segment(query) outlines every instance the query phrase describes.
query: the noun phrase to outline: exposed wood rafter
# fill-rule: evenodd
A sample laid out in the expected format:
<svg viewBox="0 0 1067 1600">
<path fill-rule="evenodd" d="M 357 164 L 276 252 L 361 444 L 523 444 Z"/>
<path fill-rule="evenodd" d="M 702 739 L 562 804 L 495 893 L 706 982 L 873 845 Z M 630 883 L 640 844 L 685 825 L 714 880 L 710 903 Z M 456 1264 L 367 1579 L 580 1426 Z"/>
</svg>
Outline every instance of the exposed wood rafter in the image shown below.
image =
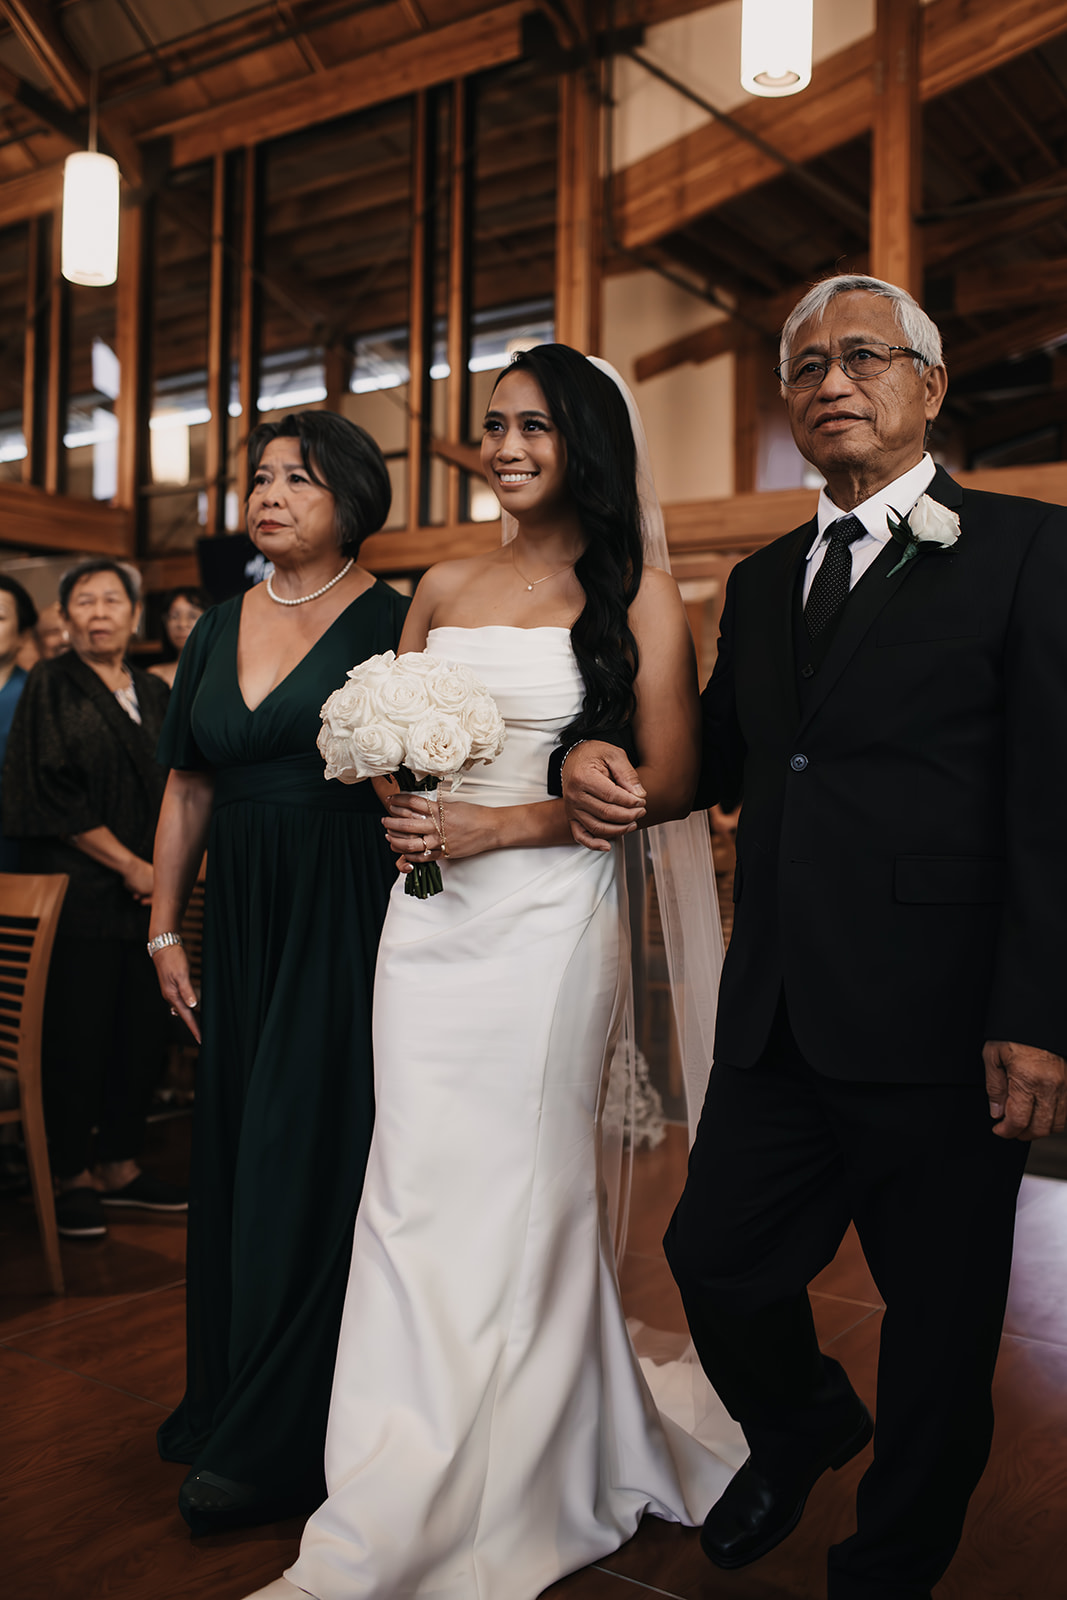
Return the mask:
<svg viewBox="0 0 1067 1600">
<path fill-rule="evenodd" d="M 780 164 L 717 122 L 710 122 L 617 173 L 613 184 L 616 206 L 615 230 L 626 248 L 638 248 L 677 230 L 694 218 L 780 175 Z M 1027 51 L 1033 50 L 1067 29 L 1067 0 L 934 0 L 922 8 L 920 98 L 925 101 L 939 96 Z M 808 162 L 868 131 L 873 121 L 875 40 L 870 36 L 816 65 L 810 89 L 790 102 L 766 101 L 742 107 L 732 115 L 788 153 L 794 162 Z"/>
</svg>

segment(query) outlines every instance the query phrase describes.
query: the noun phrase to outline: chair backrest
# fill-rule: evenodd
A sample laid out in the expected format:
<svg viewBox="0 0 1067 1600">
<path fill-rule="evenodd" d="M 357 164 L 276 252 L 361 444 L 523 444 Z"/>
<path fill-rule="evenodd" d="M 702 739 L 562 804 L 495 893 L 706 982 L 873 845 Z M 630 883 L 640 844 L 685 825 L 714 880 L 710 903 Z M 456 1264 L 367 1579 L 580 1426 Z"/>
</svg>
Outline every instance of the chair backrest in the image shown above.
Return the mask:
<svg viewBox="0 0 1067 1600">
<path fill-rule="evenodd" d="M 40 1077 L 40 1051 L 44 1001 L 51 954 L 62 905 L 69 881 L 65 874 L 51 875 L 0 874 L 0 1065 L 16 1071 L 23 1080 Z"/>
</svg>

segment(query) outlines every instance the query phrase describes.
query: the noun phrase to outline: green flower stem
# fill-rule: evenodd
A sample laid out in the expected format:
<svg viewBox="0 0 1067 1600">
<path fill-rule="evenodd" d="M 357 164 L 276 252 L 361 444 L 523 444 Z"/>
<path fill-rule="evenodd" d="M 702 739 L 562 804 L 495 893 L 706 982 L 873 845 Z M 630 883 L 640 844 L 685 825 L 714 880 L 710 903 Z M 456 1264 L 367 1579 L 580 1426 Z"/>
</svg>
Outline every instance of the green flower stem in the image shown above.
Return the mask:
<svg viewBox="0 0 1067 1600">
<path fill-rule="evenodd" d="M 900 559 L 887 575 L 888 579 L 893 576 L 912 559 L 916 556 L 918 549 L 918 541 L 912 540 L 906 546 Z"/>
<path fill-rule="evenodd" d="M 424 900 L 442 891 L 443 883 L 439 864 L 434 861 L 412 863 L 412 870 L 405 877 L 405 894 Z M 395 775 L 399 787 L 405 792 L 425 792 L 438 789 L 441 779 L 436 775 L 431 774 L 420 780 L 406 767 L 401 766 Z"/>
</svg>

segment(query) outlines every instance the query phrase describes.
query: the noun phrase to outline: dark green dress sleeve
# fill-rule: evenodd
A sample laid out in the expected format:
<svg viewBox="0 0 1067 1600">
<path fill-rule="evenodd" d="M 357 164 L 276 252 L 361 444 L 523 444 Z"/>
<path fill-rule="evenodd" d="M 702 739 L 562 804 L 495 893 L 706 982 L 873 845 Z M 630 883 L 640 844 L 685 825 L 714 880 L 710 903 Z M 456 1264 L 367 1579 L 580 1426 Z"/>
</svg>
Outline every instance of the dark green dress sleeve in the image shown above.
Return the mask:
<svg viewBox="0 0 1067 1600">
<path fill-rule="evenodd" d="M 162 766 L 182 770 L 206 771 L 211 768 L 198 746 L 192 731 L 191 721 L 193 704 L 207 663 L 233 610 L 240 605 L 242 596 L 238 596 L 206 611 L 196 623 L 182 652 L 157 750 L 157 759 Z"/>
</svg>

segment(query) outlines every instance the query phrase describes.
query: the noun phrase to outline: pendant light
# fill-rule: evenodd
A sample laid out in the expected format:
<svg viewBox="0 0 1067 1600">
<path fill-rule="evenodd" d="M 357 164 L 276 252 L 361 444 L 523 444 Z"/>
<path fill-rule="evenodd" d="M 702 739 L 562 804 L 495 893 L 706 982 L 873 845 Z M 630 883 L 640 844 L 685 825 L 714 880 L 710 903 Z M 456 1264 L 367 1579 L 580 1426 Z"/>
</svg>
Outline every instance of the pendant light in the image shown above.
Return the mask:
<svg viewBox="0 0 1067 1600">
<path fill-rule="evenodd" d="M 117 163 L 110 157 L 97 151 L 96 74 L 94 70 L 90 91 L 89 148 L 67 156 L 64 166 L 61 250 L 62 276 L 72 283 L 88 286 L 104 286 L 116 282 L 117 274 L 120 195 L 120 175 Z"/>
<path fill-rule="evenodd" d="M 813 0 L 742 0 L 741 62 L 740 81 L 744 90 L 756 96 L 779 97 L 798 93 L 810 83 L 812 63 Z"/>
</svg>

